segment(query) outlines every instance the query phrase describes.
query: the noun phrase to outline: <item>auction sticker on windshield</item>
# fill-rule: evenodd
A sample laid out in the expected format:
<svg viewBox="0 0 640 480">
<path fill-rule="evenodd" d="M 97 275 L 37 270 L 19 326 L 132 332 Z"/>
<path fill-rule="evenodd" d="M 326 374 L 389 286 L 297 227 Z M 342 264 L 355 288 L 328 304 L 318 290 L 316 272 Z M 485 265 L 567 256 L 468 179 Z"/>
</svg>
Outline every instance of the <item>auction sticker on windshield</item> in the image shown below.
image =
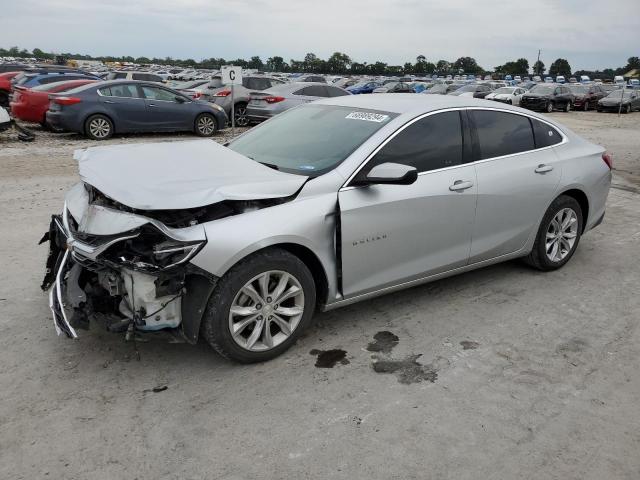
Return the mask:
<svg viewBox="0 0 640 480">
<path fill-rule="evenodd" d="M 378 123 L 381 123 L 389 119 L 388 115 L 374 113 L 368 112 L 354 111 L 349 114 L 344 118 L 349 119 L 355 119 L 359 120 L 370 121 Z"/>
</svg>

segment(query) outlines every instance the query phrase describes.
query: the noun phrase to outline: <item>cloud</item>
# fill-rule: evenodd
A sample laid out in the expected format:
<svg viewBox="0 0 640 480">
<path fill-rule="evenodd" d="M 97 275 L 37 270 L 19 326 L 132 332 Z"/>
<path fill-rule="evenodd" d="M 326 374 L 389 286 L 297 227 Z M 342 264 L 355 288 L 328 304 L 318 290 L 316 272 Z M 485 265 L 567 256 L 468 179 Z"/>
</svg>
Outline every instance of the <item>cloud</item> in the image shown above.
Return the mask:
<svg viewBox="0 0 640 480">
<path fill-rule="evenodd" d="M 203 59 L 211 57 L 242 58 L 259 55 L 264 59 L 271 55 L 300 59 L 309 51 L 325 58 L 335 51 L 345 52 L 359 62 L 381 60 L 390 64 L 402 64 L 422 54 L 432 61 L 440 59 L 454 60 L 461 56 L 472 56 L 484 67 L 490 69 L 509 60 L 525 56 L 533 65 L 539 48 L 547 66 L 558 57 L 567 58 L 574 69 L 589 69 L 622 66 L 629 56 L 637 55 L 637 33 L 640 29 L 636 0 L 540 0 L 536 2 L 457 0 L 438 1 L 408 0 L 381 1 L 345 0 L 208 0 L 102 0 L 98 3 L 79 0 L 23 0 L 4 4 L 0 27 L 0 45 L 6 48 L 15 45 L 30 49 L 37 47 L 47 51 L 68 51 L 98 55 L 122 55 Z"/>
</svg>

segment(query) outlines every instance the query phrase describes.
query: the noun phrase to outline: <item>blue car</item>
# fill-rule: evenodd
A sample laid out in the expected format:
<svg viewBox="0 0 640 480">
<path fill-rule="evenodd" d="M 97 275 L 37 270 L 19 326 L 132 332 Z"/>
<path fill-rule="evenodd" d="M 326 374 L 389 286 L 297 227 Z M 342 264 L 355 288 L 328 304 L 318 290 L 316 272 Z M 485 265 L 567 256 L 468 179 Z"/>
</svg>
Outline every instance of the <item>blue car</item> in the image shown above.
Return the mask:
<svg viewBox="0 0 640 480">
<path fill-rule="evenodd" d="M 374 89 L 382 86 L 382 82 L 371 81 L 367 82 L 363 82 L 359 83 L 347 88 L 346 90 L 353 94 L 367 94 L 372 93 Z"/>
<path fill-rule="evenodd" d="M 27 88 L 31 88 L 46 84 L 63 81 L 70 80 L 90 79 L 95 80 L 102 80 L 101 78 L 91 74 L 80 71 L 58 71 L 60 70 L 47 72 L 45 71 L 32 72 L 26 71 L 18 75 L 12 83 L 14 87 L 17 86 L 21 86 Z"/>
</svg>

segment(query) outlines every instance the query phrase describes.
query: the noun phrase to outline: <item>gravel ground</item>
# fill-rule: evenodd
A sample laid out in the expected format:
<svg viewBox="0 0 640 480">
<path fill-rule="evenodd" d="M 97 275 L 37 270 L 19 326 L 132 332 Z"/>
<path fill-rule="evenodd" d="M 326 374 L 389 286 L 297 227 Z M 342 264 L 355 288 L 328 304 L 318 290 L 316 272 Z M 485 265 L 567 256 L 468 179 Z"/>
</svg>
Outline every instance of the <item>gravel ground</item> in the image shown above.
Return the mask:
<svg viewBox="0 0 640 480">
<path fill-rule="evenodd" d="M 50 214 L 59 211 L 65 190 L 76 181 L 76 168 L 71 156 L 75 148 L 98 144 L 75 136 L 40 132 L 32 144 L 19 143 L 11 133 L 0 134 L 0 256 L 4 263 L 0 280 L 0 393 L 0 479 L 115 479 L 379 478 L 384 479 L 640 479 L 640 344 L 638 283 L 640 274 L 640 117 L 575 112 L 551 115 L 591 140 L 603 144 L 614 156 L 616 172 L 604 224 L 584 237 L 574 259 L 560 271 L 544 274 L 530 270 L 518 262 L 505 263 L 323 314 L 292 350 L 272 362 L 244 367 L 221 359 L 205 344 L 193 346 L 154 342 L 138 344 L 140 359 L 122 337 L 94 329 L 75 342 L 55 336 L 45 295 L 39 289 L 47 248 L 35 245 L 48 224 Z M 108 143 L 191 139 L 190 135 L 146 135 L 112 139 Z"/>
</svg>

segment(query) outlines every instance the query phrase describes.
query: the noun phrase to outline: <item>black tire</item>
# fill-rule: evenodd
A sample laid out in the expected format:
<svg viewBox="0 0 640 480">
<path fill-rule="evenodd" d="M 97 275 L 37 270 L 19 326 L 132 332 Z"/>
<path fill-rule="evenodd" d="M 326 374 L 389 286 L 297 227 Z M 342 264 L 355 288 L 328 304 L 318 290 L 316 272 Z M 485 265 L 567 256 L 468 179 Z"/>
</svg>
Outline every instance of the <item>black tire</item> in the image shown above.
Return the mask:
<svg viewBox="0 0 640 480">
<path fill-rule="evenodd" d="M 564 111 L 567 113 L 570 112 L 571 108 L 571 102 L 569 101 L 567 101 L 565 105 Z"/>
<path fill-rule="evenodd" d="M 549 101 L 546 105 L 546 112 L 548 113 L 552 113 L 554 111 L 554 107 L 553 102 Z"/>
<path fill-rule="evenodd" d="M 9 97 L 8 93 L 4 92 L 0 92 L 0 107 L 4 107 L 8 108 L 9 106 Z"/>
<path fill-rule="evenodd" d="M 247 103 L 240 102 L 235 105 L 234 110 L 235 119 L 234 117 L 235 126 L 241 127 L 245 127 L 249 124 L 249 120 L 247 116 Z"/>
<path fill-rule="evenodd" d="M 583 104 L 583 109 L 585 112 L 589 110 L 589 105 L 588 101 L 585 101 L 584 106 Z"/>
<path fill-rule="evenodd" d="M 572 197 L 561 195 L 554 200 L 547 210 L 540 224 L 532 250 L 528 256 L 524 259 L 527 264 L 542 271 L 548 271 L 560 268 L 566 264 L 571 258 L 578 247 L 583 229 L 583 214 L 579 203 Z M 552 220 L 559 212 L 566 208 L 571 208 L 576 214 L 578 223 L 575 241 L 570 251 L 562 260 L 554 261 L 548 258 L 546 250 L 546 236 Z"/>
<path fill-rule="evenodd" d="M 224 357 L 242 363 L 252 363 L 266 361 L 276 357 L 284 352 L 294 344 L 304 330 L 309 324 L 314 313 L 316 298 L 316 289 L 312 274 L 307 267 L 299 258 L 284 250 L 274 248 L 261 251 L 242 260 L 228 271 L 219 281 L 208 302 L 203 318 L 201 328 L 201 334 L 214 349 Z M 260 274 L 272 270 L 284 271 L 295 277 L 304 291 L 304 309 L 301 320 L 288 338 L 278 345 L 268 350 L 258 351 L 251 351 L 241 346 L 233 339 L 229 323 L 229 314 L 231 305 L 239 291 L 252 279 Z"/>
<path fill-rule="evenodd" d="M 631 105 L 627 105 L 625 109 L 625 113 L 630 114 L 632 110 Z"/>
<path fill-rule="evenodd" d="M 114 130 L 113 122 L 106 115 L 99 114 L 89 116 L 85 122 L 85 135 L 89 138 L 95 140 L 105 140 L 113 136 Z"/>
<path fill-rule="evenodd" d="M 196 117 L 194 125 L 194 130 L 197 135 L 203 137 L 210 137 L 216 132 L 218 128 L 216 119 L 214 115 L 207 113 L 201 113 Z"/>
</svg>

